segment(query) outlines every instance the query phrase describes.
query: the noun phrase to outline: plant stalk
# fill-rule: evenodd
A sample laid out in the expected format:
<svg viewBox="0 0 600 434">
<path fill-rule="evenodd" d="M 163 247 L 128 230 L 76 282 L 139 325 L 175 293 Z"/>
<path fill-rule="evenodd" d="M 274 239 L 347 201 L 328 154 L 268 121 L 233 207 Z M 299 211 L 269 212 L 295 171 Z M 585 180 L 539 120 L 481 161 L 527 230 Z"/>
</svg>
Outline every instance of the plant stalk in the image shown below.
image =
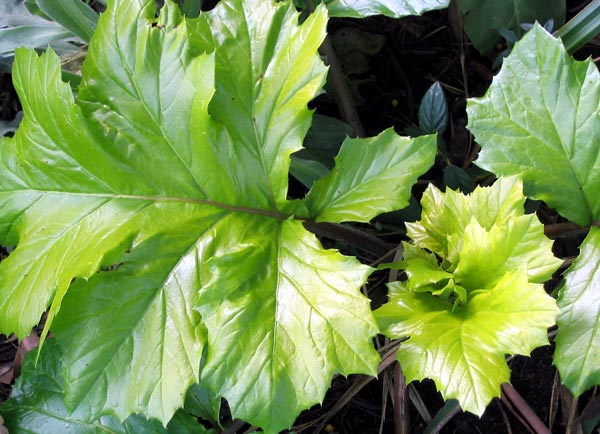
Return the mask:
<svg viewBox="0 0 600 434">
<path fill-rule="evenodd" d="M 317 235 L 337 240 L 342 240 L 361 250 L 372 254 L 377 257 L 381 257 L 385 255 L 396 247 L 392 244 L 386 242 L 377 237 L 345 225 L 325 222 L 307 221 L 304 221 L 305 228 Z"/>
<path fill-rule="evenodd" d="M 365 137 L 366 133 L 363 126 L 355 106 L 349 86 L 347 84 L 346 78 L 342 72 L 340 64 L 334 48 L 328 35 L 326 36 L 320 49 L 321 54 L 326 58 L 329 66 L 329 75 L 335 93 L 335 97 L 341 112 L 343 118 L 354 130 L 355 134 L 359 137 Z M 315 9 L 312 0 L 306 0 L 307 10 L 312 13 Z"/>
<path fill-rule="evenodd" d="M 393 391 L 394 395 L 394 418 L 395 434 L 410 434 L 410 423 L 408 409 L 407 391 L 405 379 L 399 361 L 394 366 L 394 387 Z"/>
<path fill-rule="evenodd" d="M 515 390 L 511 384 L 507 383 L 502 383 L 502 398 L 507 400 L 516 408 L 536 434 L 552 434 L 548 428 L 535 413 L 519 393 Z"/>
</svg>

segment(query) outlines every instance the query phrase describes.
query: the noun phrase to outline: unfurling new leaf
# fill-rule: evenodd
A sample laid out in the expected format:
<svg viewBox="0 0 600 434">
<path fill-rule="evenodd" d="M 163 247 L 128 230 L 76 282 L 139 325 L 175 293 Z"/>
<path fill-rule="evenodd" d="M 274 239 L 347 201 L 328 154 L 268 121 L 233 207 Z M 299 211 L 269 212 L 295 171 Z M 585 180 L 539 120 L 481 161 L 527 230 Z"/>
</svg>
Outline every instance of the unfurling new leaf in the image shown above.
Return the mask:
<svg viewBox="0 0 600 434">
<path fill-rule="evenodd" d="M 374 313 L 383 333 L 392 338 L 409 337 L 400 347 L 397 356 L 408 381 L 432 378 L 446 399 L 456 398 L 464 409 L 480 415 L 493 397 L 499 396 L 501 383 L 509 381 L 509 371 L 504 354 L 528 354 L 536 347 L 547 343 L 546 328 L 554 323 L 557 312 L 556 302 L 546 294 L 541 283 L 550 278 L 561 262 L 552 255 L 551 242 L 543 235 L 543 226 L 534 215 L 524 215 L 522 185 L 519 178 L 500 178 L 491 188 L 478 188 L 469 196 L 449 190 L 444 194 L 431 185 L 422 199 L 423 213 L 421 221 L 408 225 L 408 235 L 415 244 L 404 243 L 407 281 L 390 283 L 389 302 Z"/>
</svg>

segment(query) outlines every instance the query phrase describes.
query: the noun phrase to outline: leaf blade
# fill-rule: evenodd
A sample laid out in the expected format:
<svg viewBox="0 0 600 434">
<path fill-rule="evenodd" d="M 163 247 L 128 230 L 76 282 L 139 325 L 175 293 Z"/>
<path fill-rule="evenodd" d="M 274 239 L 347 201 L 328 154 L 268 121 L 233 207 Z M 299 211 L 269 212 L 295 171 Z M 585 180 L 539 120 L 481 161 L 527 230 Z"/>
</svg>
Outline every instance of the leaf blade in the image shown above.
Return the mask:
<svg viewBox="0 0 600 434">
<path fill-rule="evenodd" d="M 600 134 L 598 107 L 600 102 L 600 90 L 598 72 L 593 63 L 576 61 L 567 54 L 559 40 L 552 37 L 537 24 L 515 47 L 484 97 L 480 99 L 471 99 L 468 104 L 469 128 L 483 149 L 476 163 L 482 167 L 501 175 L 523 174 L 526 193 L 534 198 L 543 200 L 567 218 L 584 226 L 600 217 L 600 148 L 595 145 Z"/>
<path fill-rule="evenodd" d="M 489 188 L 477 187 L 469 197 L 448 189 L 444 194 L 432 186 L 423 195 L 423 213 L 421 221 L 410 225 L 407 232 L 416 245 L 404 244 L 407 281 L 390 283 L 390 301 L 374 312 L 382 332 L 392 338 L 410 337 L 400 348 L 397 355 L 408 381 L 432 378 L 446 399 L 456 398 L 465 410 L 481 415 L 492 398 L 499 395 L 501 383 L 511 380 L 504 354 L 527 354 L 537 346 L 547 344 L 547 328 L 554 323 L 558 310 L 555 300 L 544 292 L 543 284 L 562 263 L 552 255 L 551 242 L 543 235 L 543 226 L 534 215 L 524 215 L 522 185 L 518 178 L 501 178 Z"/>
<path fill-rule="evenodd" d="M 426 12 L 432 10 L 445 8 L 449 5 L 449 0 L 353 0 L 335 0 L 326 3 L 331 17 L 345 17 L 362 18 L 374 15 L 383 15 L 395 18 L 399 18 L 412 15 L 421 15 Z"/>
<path fill-rule="evenodd" d="M 324 178 L 317 180 L 307 196 L 306 201 L 312 216 L 318 221 L 340 222 L 345 221 L 367 222 L 375 216 L 384 212 L 405 207 L 409 203 L 411 187 L 416 181 L 433 163 L 437 147 L 435 136 L 425 136 L 414 138 L 399 137 L 391 128 L 374 137 L 366 139 L 356 139 L 346 138 L 337 157 L 334 169 Z"/>
<path fill-rule="evenodd" d="M 284 221 L 275 228 L 257 218 L 251 231 L 247 230 L 243 238 L 235 237 L 245 244 L 263 243 L 267 240 L 257 232 L 271 233 L 274 229 L 279 232 L 280 245 L 270 243 L 269 267 L 259 273 L 251 266 L 238 270 L 242 275 L 241 284 L 225 298 L 216 302 L 211 299 L 210 294 L 201 294 L 198 308 L 207 326 L 209 353 L 201 377 L 217 394 L 226 397 L 235 416 L 262 426 L 266 432 L 275 433 L 292 424 L 293 416 L 301 408 L 306 408 L 322 399 L 334 372 L 343 373 L 358 372 L 374 375 L 379 357 L 365 336 L 373 336 L 377 331 L 367 300 L 360 295 L 359 284 L 371 271 L 368 267 L 359 265 L 352 259 L 343 257 L 336 252 L 323 250 L 313 235 L 306 233 L 300 222 Z M 248 297 L 248 284 L 262 288 L 258 298 Z M 255 350 L 250 351 L 236 342 L 249 342 Z M 317 274 L 305 274 L 312 267 L 319 269 Z M 220 251 L 219 245 L 205 251 Z M 275 288 L 268 281 L 280 282 Z M 266 407 L 261 402 L 273 403 Z M 302 318 L 311 318 L 307 324 Z M 260 283 L 251 283 L 257 279 Z"/>
<path fill-rule="evenodd" d="M 562 382 L 577 396 L 596 384 L 600 384 L 600 355 L 597 350 L 600 346 L 600 296 L 600 288 L 598 284 L 600 280 L 600 231 L 597 227 L 593 227 L 580 248 L 580 255 L 565 274 L 565 283 L 560 292 L 558 303 L 561 310 L 557 322 L 559 327 L 556 339 L 556 348 L 554 362 L 560 372 Z"/>
</svg>

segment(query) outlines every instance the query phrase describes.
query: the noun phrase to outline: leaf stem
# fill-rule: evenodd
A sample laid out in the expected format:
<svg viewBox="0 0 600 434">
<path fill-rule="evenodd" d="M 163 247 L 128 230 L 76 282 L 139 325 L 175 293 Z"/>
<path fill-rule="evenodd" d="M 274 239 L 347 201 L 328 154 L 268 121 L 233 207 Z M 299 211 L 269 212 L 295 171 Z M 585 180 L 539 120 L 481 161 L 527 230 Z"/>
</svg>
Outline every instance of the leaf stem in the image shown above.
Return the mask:
<svg viewBox="0 0 600 434">
<path fill-rule="evenodd" d="M 544 232 L 546 236 L 550 238 L 557 237 L 561 235 L 584 231 L 586 230 L 579 225 L 572 223 L 555 223 L 557 224 L 552 224 L 544 226 Z"/>
<path fill-rule="evenodd" d="M 237 419 L 235 420 L 234 420 L 226 427 L 224 431 L 222 431 L 222 434 L 234 434 L 238 431 L 244 427 L 248 425 L 245 421 Z"/>
<path fill-rule="evenodd" d="M 359 230 L 350 227 L 346 225 L 324 222 L 316 222 L 312 220 L 306 220 L 304 223 L 305 228 L 317 235 L 337 240 L 342 240 L 350 244 L 355 247 L 379 257 L 383 256 L 397 247 L 374 236 Z"/>
<path fill-rule="evenodd" d="M 410 434 L 410 429 L 408 407 L 408 403 L 406 393 L 407 392 L 405 379 L 399 361 L 394 366 L 394 425 L 396 434 Z"/>
<path fill-rule="evenodd" d="M 507 383 L 502 383 L 502 399 L 507 400 L 516 408 L 525 419 L 529 425 L 534 431 L 537 434 L 552 434 L 548 428 L 535 413 L 519 393 L 515 390 L 511 384 Z"/>
<path fill-rule="evenodd" d="M 341 70 L 341 66 L 330 38 L 326 36 L 320 49 L 322 55 L 326 58 L 329 65 L 329 75 L 342 116 L 347 123 L 351 125 L 358 137 L 365 137 L 366 133 L 363 126 L 353 101 L 352 94 L 348 85 L 345 77 Z M 315 9 L 312 0 L 306 0 L 307 10 L 312 13 Z"/>
</svg>

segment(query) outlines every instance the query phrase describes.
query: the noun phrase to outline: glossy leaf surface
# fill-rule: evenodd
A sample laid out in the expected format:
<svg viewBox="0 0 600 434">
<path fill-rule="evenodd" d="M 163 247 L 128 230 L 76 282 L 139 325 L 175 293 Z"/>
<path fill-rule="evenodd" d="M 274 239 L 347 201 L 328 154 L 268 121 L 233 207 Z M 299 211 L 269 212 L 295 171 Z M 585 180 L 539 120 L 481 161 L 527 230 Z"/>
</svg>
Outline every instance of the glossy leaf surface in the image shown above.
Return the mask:
<svg viewBox="0 0 600 434">
<path fill-rule="evenodd" d="M 408 205 L 410 196 L 410 187 L 416 182 L 417 178 L 433 164 L 436 150 L 436 136 L 428 136 L 414 138 L 398 137 L 391 127 L 376 137 L 367 139 L 353 139 L 349 138 L 345 140 L 336 159 L 335 169 L 315 183 L 307 197 L 307 204 L 312 215 L 318 221 L 342 222 L 347 221 L 367 222 L 374 217 L 382 213 L 402 208 Z"/>
<path fill-rule="evenodd" d="M 504 354 L 528 354 L 536 347 L 547 343 L 546 328 L 553 324 L 558 310 L 555 301 L 545 293 L 542 282 L 550 278 L 561 262 L 552 256 L 551 243 L 543 234 L 543 226 L 534 215 L 524 215 L 522 185 L 518 178 L 501 178 L 491 188 L 476 188 L 470 197 L 449 190 L 444 194 L 431 185 L 422 198 L 423 213 L 421 221 L 407 224 L 408 234 L 415 244 L 404 244 L 407 281 L 390 283 L 390 301 L 376 311 L 375 315 L 383 333 L 392 338 L 410 337 L 400 345 L 397 356 L 408 381 L 432 378 L 445 399 L 457 398 L 464 410 L 481 415 L 492 398 L 500 395 L 500 384 L 511 379 Z"/>
<path fill-rule="evenodd" d="M 326 2 L 330 15 L 334 17 L 348 17 L 361 18 L 374 15 L 383 15 L 396 18 L 413 15 L 421 15 L 427 11 L 444 8 L 448 6 L 450 0 L 333 0 L 330 2 Z"/>
<path fill-rule="evenodd" d="M 186 388 L 198 382 L 217 397 L 227 399 L 233 414 L 274 434 L 289 426 L 301 410 L 321 401 L 334 374 L 375 374 L 379 358 L 370 340 L 378 331 L 367 299 L 360 291 L 372 269 L 321 245 L 288 210 L 292 208 L 286 197 L 290 155 L 299 149 L 312 120 L 307 105 L 324 83 L 326 71 L 317 51 L 324 37 L 327 13 L 323 6 L 300 25 L 293 4 L 248 0 L 228 0 L 194 20 L 184 20 L 176 6 L 169 2 L 156 19 L 153 0 L 136 0 L 128 2 L 109 2 L 90 44 L 77 99 L 60 79 L 60 61 L 51 51 L 40 57 L 32 51 L 20 50 L 15 63 L 15 84 L 24 107 L 24 120 L 13 138 L 4 138 L 0 146 L 0 244 L 17 247 L 0 265 L 0 330 L 25 336 L 50 304 L 47 322 L 62 349 L 67 409 L 87 408 L 90 420 L 112 413 L 122 420 L 137 412 L 166 423 L 184 402 Z M 384 136 L 359 141 L 370 159 L 376 150 L 364 145 L 373 142 L 394 165 L 406 156 L 412 180 L 434 160 L 429 138 L 400 140 L 388 131 Z M 359 173 L 361 182 L 388 182 L 396 187 L 393 200 L 368 211 L 369 216 L 400 203 L 396 197 L 408 197 L 410 185 L 402 171 L 391 174 L 381 158 L 367 168 L 344 151 L 333 171 L 344 182 Z M 361 220 L 369 217 L 356 211 L 352 195 L 364 200 L 358 184 L 350 184 L 346 211 L 337 207 L 337 215 Z M 422 155 L 412 161 L 407 149 Z M 318 191 L 310 197 L 323 200 Z"/>
<path fill-rule="evenodd" d="M 565 283 L 560 293 L 558 304 L 561 310 L 557 321 L 559 326 L 556 341 L 556 350 L 554 361 L 560 372 L 562 383 L 570 389 L 574 395 L 578 396 L 594 385 L 600 384 L 600 228 L 593 226 L 580 248 L 580 254 L 565 275 Z"/>
<path fill-rule="evenodd" d="M 112 433 L 117 434 L 183 434 L 187 433 L 208 434 L 216 432 L 206 429 L 194 418 L 188 415 L 182 410 L 177 413 L 165 428 L 158 420 L 149 420 L 140 415 L 132 415 L 122 423 L 112 416 L 104 416 L 97 420 L 89 420 L 90 414 L 83 406 L 71 411 L 65 406 L 61 370 L 61 352 L 55 340 L 49 340 L 43 349 L 43 356 L 38 364 L 35 364 L 36 352 L 31 350 L 27 355 L 23 364 L 21 376 L 17 379 L 10 397 L 0 408 L 6 427 L 14 434 L 54 434 L 59 433 L 92 434 Z"/>
<path fill-rule="evenodd" d="M 442 134 L 446 129 L 448 121 L 448 108 L 443 89 L 439 82 L 436 81 L 426 92 L 421 101 L 418 114 L 419 124 L 419 129 L 427 134 L 436 133 Z"/>
<path fill-rule="evenodd" d="M 567 218 L 581 225 L 586 225 L 600 218 L 600 103 L 600 74 L 591 60 L 580 62 L 569 56 L 559 40 L 554 38 L 537 24 L 514 48 L 483 98 L 468 100 L 469 128 L 482 148 L 476 164 L 499 175 L 522 175 L 527 195 L 543 201 Z"/>
</svg>

